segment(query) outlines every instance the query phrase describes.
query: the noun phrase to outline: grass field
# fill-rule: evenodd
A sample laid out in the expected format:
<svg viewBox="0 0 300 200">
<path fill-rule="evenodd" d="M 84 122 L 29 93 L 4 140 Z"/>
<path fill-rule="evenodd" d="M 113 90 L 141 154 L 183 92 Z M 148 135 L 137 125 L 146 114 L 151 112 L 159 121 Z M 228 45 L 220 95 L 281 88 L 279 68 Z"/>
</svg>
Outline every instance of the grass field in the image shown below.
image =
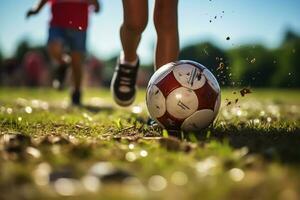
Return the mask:
<svg viewBox="0 0 300 200">
<path fill-rule="evenodd" d="M 300 90 L 275 90 L 253 89 L 251 93 L 242 98 L 237 90 L 222 90 L 222 104 L 219 116 L 213 126 L 198 133 L 180 134 L 173 135 L 156 127 L 147 126 L 148 115 L 144 103 L 144 91 L 140 92 L 134 106 L 124 109 L 114 105 L 108 90 L 89 89 L 85 93 L 84 106 L 80 108 L 69 107 L 68 91 L 60 92 L 50 89 L 0 88 L 0 199 L 64 199 L 68 198 L 77 199 L 204 199 L 265 199 L 296 200 L 300 198 Z"/>
</svg>

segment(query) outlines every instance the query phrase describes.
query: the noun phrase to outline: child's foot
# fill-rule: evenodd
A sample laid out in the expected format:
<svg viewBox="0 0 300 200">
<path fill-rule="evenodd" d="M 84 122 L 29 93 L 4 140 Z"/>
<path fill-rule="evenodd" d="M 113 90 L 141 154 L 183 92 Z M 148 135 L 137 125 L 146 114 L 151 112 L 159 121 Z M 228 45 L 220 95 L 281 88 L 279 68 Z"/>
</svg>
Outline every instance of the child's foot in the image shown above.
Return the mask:
<svg viewBox="0 0 300 200">
<path fill-rule="evenodd" d="M 56 70 L 54 71 L 54 75 L 53 86 L 55 89 L 62 90 L 64 87 L 64 83 L 68 66 L 67 64 L 63 64 L 59 66 L 58 66 Z"/>
<path fill-rule="evenodd" d="M 80 106 L 81 104 L 81 92 L 78 90 L 74 90 L 71 95 L 72 105 L 76 106 Z"/>
<path fill-rule="evenodd" d="M 134 101 L 135 100 L 136 88 L 136 82 L 137 74 L 139 66 L 139 61 L 138 59 L 135 65 L 125 64 L 121 64 L 119 59 L 112 79 L 111 86 L 111 90 L 113 94 L 114 99 L 117 104 L 121 106 L 127 106 L 131 105 Z"/>
</svg>

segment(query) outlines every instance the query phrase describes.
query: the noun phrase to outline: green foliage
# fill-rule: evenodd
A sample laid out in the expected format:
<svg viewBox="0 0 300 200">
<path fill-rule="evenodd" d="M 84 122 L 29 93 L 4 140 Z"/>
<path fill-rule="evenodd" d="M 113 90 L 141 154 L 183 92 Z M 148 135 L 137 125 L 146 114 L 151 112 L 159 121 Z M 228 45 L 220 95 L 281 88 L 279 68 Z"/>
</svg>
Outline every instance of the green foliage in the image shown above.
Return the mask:
<svg viewBox="0 0 300 200">
<path fill-rule="evenodd" d="M 24 55 L 30 50 L 30 46 L 28 41 L 26 40 L 22 40 L 18 45 L 16 49 L 14 57 L 16 58 L 19 63 L 22 62 Z"/>
<path fill-rule="evenodd" d="M 223 85 L 248 86 L 259 87 L 300 87 L 300 70 L 299 66 L 300 50 L 300 36 L 292 31 L 287 31 L 284 38 L 282 45 L 274 49 L 269 49 L 260 44 L 245 45 L 227 50 L 223 50 L 208 42 L 190 45 L 182 49 L 180 55 L 180 59 L 194 60 L 204 65 L 214 73 L 219 82 Z M 221 63 L 225 64 L 223 68 L 219 67 Z"/>
<path fill-rule="evenodd" d="M 123 127 L 123 125 L 120 118 L 119 118 L 115 120 L 115 124 L 116 124 L 118 130 L 121 130 Z"/>
<path fill-rule="evenodd" d="M 2 66 L 3 58 L 4 60 L 3 55 L 1 49 L 0 50 L 0 67 Z"/>
<path fill-rule="evenodd" d="M 300 87 L 300 69 L 299 65 L 300 61 L 300 37 L 296 38 L 286 37 L 288 38 L 275 53 L 278 55 L 278 64 L 277 69 L 272 78 L 271 84 L 275 86 L 282 87 Z"/>
<path fill-rule="evenodd" d="M 189 46 L 182 49 L 179 58 L 182 60 L 193 60 L 198 62 L 206 66 L 211 70 L 213 71 L 217 69 L 219 65 L 221 59 L 226 62 L 226 55 L 224 51 L 211 43 L 207 42 L 203 43 Z"/>
<path fill-rule="evenodd" d="M 4 84 L 2 83 L 3 81 L 3 59 L 4 61 L 3 55 L 1 49 L 0 50 L 0 85 Z"/>
<path fill-rule="evenodd" d="M 163 129 L 162 134 L 162 136 L 167 138 L 169 135 L 168 131 L 165 129 Z"/>
<path fill-rule="evenodd" d="M 262 46 L 258 45 L 252 45 L 250 46 L 244 46 L 234 49 L 233 49 L 228 52 L 230 65 L 231 66 L 232 80 L 244 86 L 248 86 L 248 85 L 256 87 L 261 87 L 269 85 L 271 81 L 273 75 L 276 70 L 275 65 L 274 67 L 275 58 L 272 52 Z"/>
</svg>

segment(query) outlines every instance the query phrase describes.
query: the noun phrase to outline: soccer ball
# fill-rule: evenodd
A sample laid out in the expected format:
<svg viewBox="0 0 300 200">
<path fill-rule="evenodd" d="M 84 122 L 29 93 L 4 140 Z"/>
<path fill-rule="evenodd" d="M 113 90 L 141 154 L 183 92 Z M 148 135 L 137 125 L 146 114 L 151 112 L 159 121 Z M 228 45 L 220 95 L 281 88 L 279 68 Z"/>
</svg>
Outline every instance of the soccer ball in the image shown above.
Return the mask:
<svg viewBox="0 0 300 200">
<path fill-rule="evenodd" d="M 169 130 L 198 131 L 208 126 L 213 122 L 217 115 L 220 107 L 221 95 L 219 84 L 213 74 L 205 67 L 197 62 L 186 60 L 181 60 L 183 61 L 172 62 L 165 65 L 158 69 L 153 75 L 150 80 L 147 88 L 146 101 L 147 106 L 150 116 L 162 127 Z"/>
</svg>

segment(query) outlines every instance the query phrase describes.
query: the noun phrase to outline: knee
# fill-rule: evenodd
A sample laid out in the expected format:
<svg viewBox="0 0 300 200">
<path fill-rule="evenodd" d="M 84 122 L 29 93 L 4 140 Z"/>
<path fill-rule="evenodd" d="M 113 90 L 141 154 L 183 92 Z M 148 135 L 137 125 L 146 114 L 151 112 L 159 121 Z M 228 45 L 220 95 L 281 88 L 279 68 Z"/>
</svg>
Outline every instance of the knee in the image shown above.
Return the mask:
<svg viewBox="0 0 300 200">
<path fill-rule="evenodd" d="M 131 19 L 124 20 L 123 25 L 122 24 L 123 28 L 124 28 L 129 31 L 137 34 L 141 34 L 145 29 L 147 25 L 148 19 L 149 18 L 145 17 L 137 18 L 139 17 Z"/>
<path fill-rule="evenodd" d="M 48 52 L 50 55 L 51 56 L 57 58 L 57 57 L 61 57 L 63 53 L 63 44 L 62 46 L 61 42 L 57 41 L 53 41 L 49 43 L 48 46 Z"/>
<path fill-rule="evenodd" d="M 178 26 L 177 25 L 177 20 L 172 20 L 166 17 L 163 17 L 159 15 L 155 15 L 157 16 L 154 16 L 154 23 L 156 31 L 158 35 L 172 33 L 177 33 Z"/>
</svg>

